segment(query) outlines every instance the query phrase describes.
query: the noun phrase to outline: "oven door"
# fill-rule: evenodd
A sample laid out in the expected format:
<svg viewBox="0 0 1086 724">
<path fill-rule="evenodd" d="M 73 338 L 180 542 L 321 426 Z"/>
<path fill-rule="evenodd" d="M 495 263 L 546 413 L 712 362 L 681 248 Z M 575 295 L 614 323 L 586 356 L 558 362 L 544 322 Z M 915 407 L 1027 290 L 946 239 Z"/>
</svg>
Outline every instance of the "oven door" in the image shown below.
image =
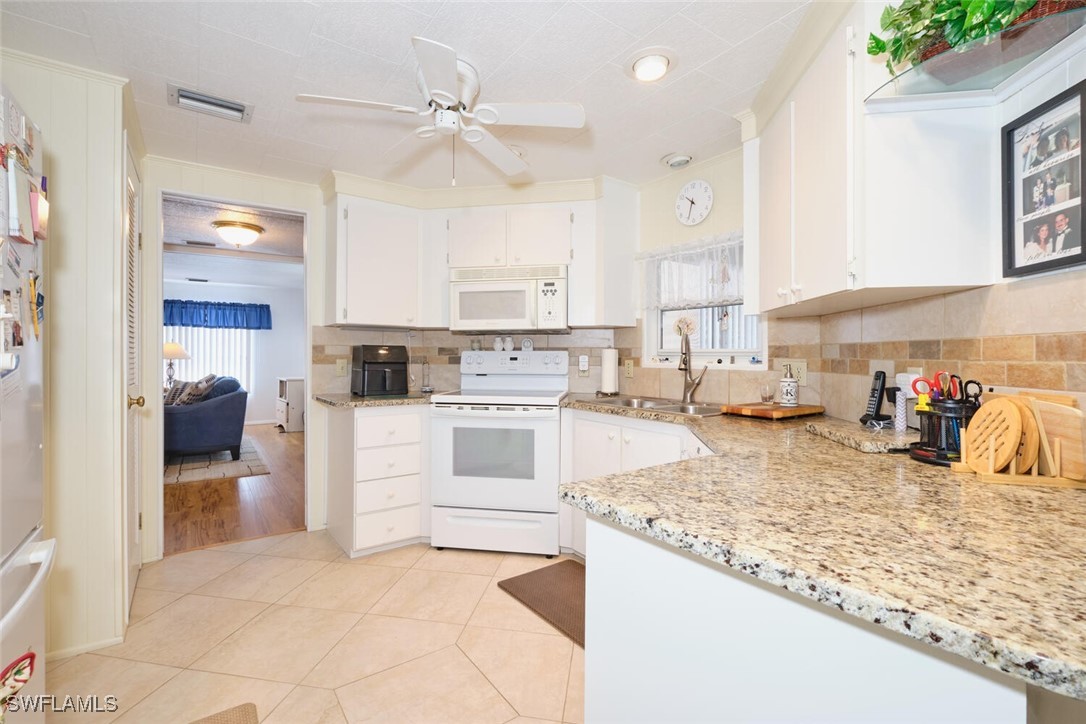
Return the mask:
<svg viewBox="0 0 1086 724">
<path fill-rule="evenodd" d="M 558 512 L 560 410 L 556 407 L 497 405 L 473 405 L 445 403 L 432 405 L 432 442 L 431 495 L 434 506 L 441 506 L 515 511 Z"/>
<path fill-rule="evenodd" d="M 450 331 L 478 332 L 492 330 L 498 331 L 529 330 L 536 328 L 536 280 L 505 280 L 484 282 L 450 282 Z"/>
</svg>

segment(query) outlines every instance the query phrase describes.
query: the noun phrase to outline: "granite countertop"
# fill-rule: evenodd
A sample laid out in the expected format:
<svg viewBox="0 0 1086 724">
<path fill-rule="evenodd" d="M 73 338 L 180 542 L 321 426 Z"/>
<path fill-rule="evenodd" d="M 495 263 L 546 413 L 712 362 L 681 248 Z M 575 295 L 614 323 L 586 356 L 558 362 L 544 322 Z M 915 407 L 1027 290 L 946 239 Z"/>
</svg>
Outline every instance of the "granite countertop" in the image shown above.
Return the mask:
<svg viewBox="0 0 1086 724">
<path fill-rule="evenodd" d="M 718 455 L 562 485 L 560 499 L 594 515 L 855 616 L 1061 694 L 1086 700 L 1086 495 L 1083 491 L 988 484 L 898 455 L 870 455 L 807 432 L 807 422 L 767 422 L 729 416 L 693 419 L 639 410 L 621 410 L 574 398 L 566 405 L 577 409 L 685 423 Z"/>
<path fill-rule="evenodd" d="M 422 405 L 429 404 L 431 395 L 418 392 L 411 392 L 406 395 L 375 397 L 360 396 L 348 393 L 326 393 L 313 395 L 313 399 L 326 405 L 337 408 L 378 407 L 405 405 Z"/>
</svg>

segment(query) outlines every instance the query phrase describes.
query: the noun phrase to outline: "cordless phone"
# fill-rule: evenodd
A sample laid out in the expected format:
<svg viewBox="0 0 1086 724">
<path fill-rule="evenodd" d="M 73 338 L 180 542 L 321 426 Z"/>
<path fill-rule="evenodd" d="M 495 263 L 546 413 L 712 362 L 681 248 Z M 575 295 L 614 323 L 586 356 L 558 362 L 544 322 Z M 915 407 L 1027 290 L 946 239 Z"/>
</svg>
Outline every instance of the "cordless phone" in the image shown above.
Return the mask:
<svg viewBox="0 0 1086 724">
<path fill-rule="evenodd" d="M 880 413 L 882 401 L 884 395 L 886 382 L 886 376 L 885 372 L 880 370 L 874 373 L 865 415 L 860 418 L 860 422 L 865 425 L 871 421 L 882 422 L 891 420 L 891 416 Z"/>
</svg>

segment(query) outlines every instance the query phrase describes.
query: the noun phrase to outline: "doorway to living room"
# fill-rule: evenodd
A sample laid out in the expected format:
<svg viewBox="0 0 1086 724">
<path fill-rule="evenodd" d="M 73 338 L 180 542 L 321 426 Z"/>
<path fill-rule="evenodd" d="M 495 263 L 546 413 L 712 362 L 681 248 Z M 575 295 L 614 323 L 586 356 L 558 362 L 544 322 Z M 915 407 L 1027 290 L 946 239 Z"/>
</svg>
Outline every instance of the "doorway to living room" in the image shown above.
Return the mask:
<svg viewBox="0 0 1086 724">
<path fill-rule="evenodd" d="M 304 413 L 306 358 L 304 255 L 305 217 L 297 213 L 170 194 L 162 195 L 163 264 L 163 330 L 163 553 L 167 556 L 187 550 L 305 529 L 305 426 Z"/>
</svg>

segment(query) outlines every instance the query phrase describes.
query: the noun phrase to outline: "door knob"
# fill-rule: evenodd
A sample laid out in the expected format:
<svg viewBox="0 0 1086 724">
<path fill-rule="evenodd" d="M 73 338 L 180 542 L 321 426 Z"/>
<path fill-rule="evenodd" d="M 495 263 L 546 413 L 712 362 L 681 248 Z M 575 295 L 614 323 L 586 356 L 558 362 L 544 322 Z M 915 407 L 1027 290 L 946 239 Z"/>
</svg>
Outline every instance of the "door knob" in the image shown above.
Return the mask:
<svg viewBox="0 0 1086 724">
<path fill-rule="evenodd" d="M 141 408 L 145 406 L 145 398 L 141 395 L 140 397 L 134 398 L 130 396 L 127 397 L 127 405 L 130 410 L 132 406 L 137 406 Z"/>
</svg>

